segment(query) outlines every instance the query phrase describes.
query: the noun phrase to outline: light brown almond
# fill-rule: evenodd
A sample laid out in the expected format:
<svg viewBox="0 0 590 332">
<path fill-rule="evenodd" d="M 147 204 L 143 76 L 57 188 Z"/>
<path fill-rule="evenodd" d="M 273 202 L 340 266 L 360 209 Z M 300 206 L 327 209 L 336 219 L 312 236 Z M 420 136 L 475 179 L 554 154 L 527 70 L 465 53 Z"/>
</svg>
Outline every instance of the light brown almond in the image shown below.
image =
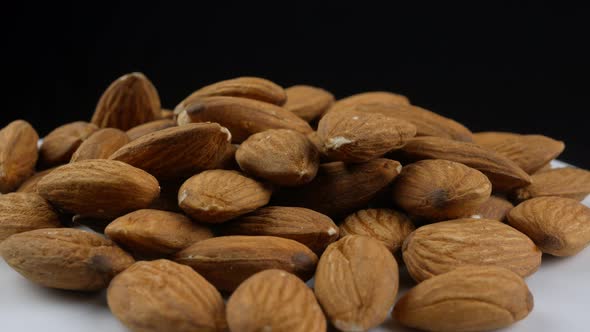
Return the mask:
<svg viewBox="0 0 590 332">
<path fill-rule="evenodd" d="M 37 147 L 38 135 L 34 128 L 27 122 L 23 120 L 17 120 L 12 122 L 0 130 L 0 193 L 6 193 L 14 191 L 24 181 L 33 174 L 38 157 Z"/>
<path fill-rule="evenodd" d="M 324 113 L 327 109 L 331 107 L 334 101 L 334 96 L 329 92 L 323 89 L 307 85 L 296 85 L 285 89 L 287 96 L 287 100 L 283 107 L 308 122 L 312 121 Z"/>
<path fill-rule="evenodd" d="M 50 204 L 44 199 L 36 193 L 12 193 L 0 196 L 0 242 L 11 235 L 37 229 L 46 228 L 54 228 L 61 227 L 59 216 Z"/>
<path fill-rule="evenodd" d="M 70 162 L 75 162 L 90 159 L 106 159 L 118 149 L 129 142 L 130 140 L 126 133 L 118 129 L 112 128 L 105 128 L 97 131 L 90 135 L 77 149 L 72 156 Z"/>
<path fill-rule="evenodd" d="M 505 222 L 506 220 L 506 214 L 515 206 L 510 202 L 501 196 L 491 195 L 489 199 L 487 200 L 481 205 L 473 212 L 472 218 L 478 218 L 495 220 Z"/>
<path fill-rule="evenodd" d="M 74 153 L 82 143 L 95 132 L 99 129 L 97 126 L 93 124 L 81 121 L 78 121 L 60 126 L 49 133 L 44 139 L 39 151 L 39 160 L 43 167 L 48 167 L 57 166 L 63 164 L 68 163 Z"/>
<path fill-rule="evenodd" d="M 126 131 L 126 133 L 130 139 L 130 140 L 134 140 L 140 137 L 150 133 L 168 128 L 173 127 L 177 125 L 175 120 L 171 119 L 162 119 L 160 120 L 156 120 L 141 124 L 130 129 Z"/>
<path fill-rule="evenodd" d="M 388 105 L 393 104 L 410 105 L 410 101 L 407 97 L 402 95 L 384 91 L 372 91 L 370 92 L 359 93 L 339 100 L 335 102 L 329 111 L 337 111 L 345 109 L 353 109 L 358 106 L 373 105 Z"/>
<path fill-rule="evenodd" d="M 546 196 L 556 196 L 575 199 L 581 201 L 590 193 L 590 171 L 582 169 L 570 167 L 558 168 L 535 174 L 531 176 L 532 184 L 515 190 L 512 196 L 517 201 L 523 201 L 532 198 Z"/>
</svg>

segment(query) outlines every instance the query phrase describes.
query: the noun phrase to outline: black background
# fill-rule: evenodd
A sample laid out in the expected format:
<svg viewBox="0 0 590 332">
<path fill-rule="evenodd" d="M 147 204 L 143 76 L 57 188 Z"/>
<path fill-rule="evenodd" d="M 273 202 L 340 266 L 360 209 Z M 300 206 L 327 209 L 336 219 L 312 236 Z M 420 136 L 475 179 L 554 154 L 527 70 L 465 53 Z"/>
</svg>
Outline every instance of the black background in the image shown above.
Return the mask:
<svg viewBox="0 0 590 332">
<path fill-rule="evenodd" d="M 578 5 L 567 6 L 562 2 L 474 2 L 470 5 L 452 5 L 447 2 L 388 2 L 387 6 L 364 1 L 348 5 L 317 2 L 273 2 L 256 4 L 247 1 L 206 3 L 202 2 L 99 2 L 92 4 L 79 1 L 43 4 L 28 3 L 18 8 L 7 6 L 2 10 L 1 30 L 4 86 L 1 126 L 16 118 L 27 119 L 43 135 L 62 123 L 90 119 L 99 96 L 112 80 L 126 72 L 143 71 L 158 88 L 164 107 L 170 108 L 198 87 L 220 80 L 243 75 L 263 76 L 285 86 L 302 83 L 320 86 L 340 97 L 368 90 L 389 90 L 407 95 L 413 103 L 458 120 L 474 131 L 497 130 L 543 134 L 566 141 L 567 147 L 561 159 L 590 169 L 588 129 L 588 54 L 585 49 L 589 41 L 588 10 Z"/>
</svg>

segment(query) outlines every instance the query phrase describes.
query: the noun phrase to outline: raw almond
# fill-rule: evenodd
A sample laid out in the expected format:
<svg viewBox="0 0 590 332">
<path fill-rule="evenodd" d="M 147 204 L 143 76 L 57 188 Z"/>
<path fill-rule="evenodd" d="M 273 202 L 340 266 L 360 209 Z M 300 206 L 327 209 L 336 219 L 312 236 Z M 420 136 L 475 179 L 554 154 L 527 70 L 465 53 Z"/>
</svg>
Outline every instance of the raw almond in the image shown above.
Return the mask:
<svg viewBox="0 0 590 332">
<path fill-rule="evenodd" d="M 46 175 L 57 167 L 53 167 L 39 172 L 37 172 L 30 177 L 20 185 L 17 191 L 18 192 L 27 192 L 36 193 L 37 191 L 37 185 L 40 180 Z"/>
<path fill-rule="evenodd" d="M 517 201 L 523 201 L 532 198 L 546 196 L 556 196 L 575 199 L 581 201 L 590 193 L 590 171 L 582 169 L 570 167 L 558 168 L 535 174 L 531 176 L 532 184 L 522 188 L 516 189 L 512 196 Z"/>
<path fill-rule="evenodd" d="M 63 125 L 55 129 L 44 138 L 39 153 L 40 163 L 45 167 L 49 167 L 56 166 L 70 162 L 72 156 L 81 144 L 85 140 L 98 130 L 97 126 L 93 124 L 81 121 L 75 122 Z"/>
<path fill-rule="evenodd" d="M 317 256 L 306 246 L 293 240 L 283 238 L 267 236 L 222 236 L 200 241 L 174 255 L 176 261 L 190 266 L 202 275 L 218 289 L 224 291 L 233 291 L 243 281 L 258 272 L 269 269 L 280 269 L 292 273 L 306 281 L 313 276 L 317 262 Z"/>
<path fill-rule="evenodd" d="M 33 174 L 38 157 L 37 147 L 38 135 L 34 128 L 27 122 L 23 120 L 17 120 L 12 122 L 0 130 L 0 193 L 6 193 L 14 191 L 20 184 Z"/>
<path fill-rule="evenodd" d="M 39 195 L 34 193 L 12 193 L 0 196 L 0 242 L 11 235 L 37 229 L 46 228 L 54 228 L 61 227 L 59 216 L 49 203 Z"/>
<path fill-rule="evenodd" d="M 243 282 L 230 297 L 227 304 L 227 315 L 228 325 L 231 331 L 250 332 L 266 331 L 281 332 L 325 332 L 327 323 L 321 308 L 315 298 L 313 291 L 295 275 L 281 270 L 272 269 L 257 273 Z"/>
<path fill-rule="evenodd" d="M 515 206 L 510 202 L 501 196 L 491 195 L 489 199 L 479 206 L 473 213 L 472 218 L 490 219 L 505 222 L 507 213 Z"/>
<path fill-rule="evenodd" d="M 523 277 L 533 274 L 538 268 L 541 262 L 541 252 L 528 237 L 515 229 L 498 221 L 482 219 L 472 219 L 466 218 L 436 223 L 420 227 L 406 238 L 403 245 L 403 259 L 412 278 L 418 282 L 463 266 L 474 265 L 499 266 L 507 268 Z"/>
<path fill-rule="evenodd" d="M 72 156 L 70 162 L 73 162 L 90 159 L 106 159 L 118 149 L 129 142 L 130 140 L 126 133 L 118 129 L 112 128 L 104 128 L 95 132 L 86 139 L 78 148 Z"/>
<path fill-rule="evenodd" d="M 371 105 L 386 105 L 393 104 L 410 105 L 410 101 L 407 97 L 402 95 L 384 91 L 373 91 L 369 92 L 359 93 L 336 101 L 329 111 L 338 111 L 344 109 L 353 109 L 358 106 Z"/>
<path fill-rule="evenodd" d="M 363 236 L 350 235 L 345 237 L 329 246 L 321 257 L 317 269 L 315 277 L 315 293 L 328 318 L 337 329 L 344 331 L 365 331 L 382 323 L 387 317 L 391 307 L 395 301 L 399 284 L 399 276 L 397 263 L 390 251 L 378 240 Z"/>
<path fill-rule="evenodd" d="M 306 85 L 297 85 L 285 89 L 287 96 L 287 100 L 283 107 L 308 122 L 312 121 L 324 113 L 327 109 L 331 107 L 334 101 L 334 96 L 329 92 L 320 88 Z"/>
<path fill-rule="evenodd" d="M 126 133 L 130 140 L 134 140 L 140 137 L 153 132 L 172 127 L 177 126 L 176 122 L 172 119 L 163 119 L 159 120 L 156 120 L 145 123 L 134 127 L 126 131 Z"/>
</svg>

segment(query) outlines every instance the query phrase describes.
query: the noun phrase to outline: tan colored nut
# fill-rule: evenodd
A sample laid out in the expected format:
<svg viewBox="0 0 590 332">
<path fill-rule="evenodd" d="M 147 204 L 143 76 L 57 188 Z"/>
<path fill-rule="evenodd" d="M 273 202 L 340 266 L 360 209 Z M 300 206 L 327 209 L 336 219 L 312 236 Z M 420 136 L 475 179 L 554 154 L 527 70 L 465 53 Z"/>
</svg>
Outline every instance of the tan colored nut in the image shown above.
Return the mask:
<svg viewBox="0 0 590 332">
<path fill-rule="evenodd" d="M 70 162 L 72 156 L 81 144 L 95 132 L 99 129 L 96 125 L 81 121 L 66 124 L 59 127 L 50 132 L 44 139 L 39 151 L 39 162 L 45 167 L 49 167 L 56 166 Z"/>
<path fill-rule="evenodd" d="M 488 219 L 500 221 L 505 222 L 507 213 L 515 206 L 510 202 L 501 196 L 491 195 L 490 198 L 477 208 L 473 213 L 471 217 L 474 218 Z"/>
<path fill-rule="evenodd" d="M 395 105 L 399 104 L 404 105 L 410 105 L 409 99 L 405 96 L 391 92 L 379 91 L 372 91 L 370 92 L 359 93 L 339 100 L 335 102 L 329 111 L 336 111 L 356 108 L 360 106 L 383 105 L 388 105 L 392 104 Z"/>
<path fill-rule="evenodd" d="M 61 227 L 59 216 L 50 204 L 44 199 L 36 193 L 12 193 L 0 196 L 0 242 L 11 235 L 37 229 L 46 228 L 54 228 Z"/>
<path fill-rule="evenodd" d="M 37 147 L 38 135 L 35 130 L 28 122 L 21 120 L 17 120 L 12 122 L 0 130 L 0 193 L 6 193 L 14 191 L 24 181 L 33 174 L 38 157 Z"/>
<path fill-rule="evenodd" d="M 531 198 L 547 196 L 556 196 L 575 199 L 581 201 L 590 193 L 590 171 L 582 169 L 570 167 L 558 168 L 535 174 L 531 177 L 533 183 L 528 186 L 517 189 L 512 195 L 515 200 L 520 202 Z"/>
<path fill-rule="evenodd" d="M 141 124 L 130 129 L 126 131 L 126 133 L 130 139 L 130 140 L 134 140 L 140 137 L 153 132 L 177 126 L 176 122 L 172 119 L 162 119 L 160 120 L 156 120 Z"/>
<path fill-rule="evenodd" d="M 112 128 L 105 128 L 97 131 L 90 135 L 77 149 L 72 156 L 70 162 L 75 162 L 90 159 L 108 159 L 110 155 L 129 142 L 130 140 L 126 133 L 118 129 Z"/>
<path fill-rule="evenodd" d="M 306 85 L 296 85 L 285 89 L 287 96 L 287 100 L 283 107 L 289 111 L 290 111 L 306 121 L 310 122 L 324 113 L 327 109 L 331 107 L 334 101 L 334 96 L 329 92 L 323 89 Z"/>
</svg>

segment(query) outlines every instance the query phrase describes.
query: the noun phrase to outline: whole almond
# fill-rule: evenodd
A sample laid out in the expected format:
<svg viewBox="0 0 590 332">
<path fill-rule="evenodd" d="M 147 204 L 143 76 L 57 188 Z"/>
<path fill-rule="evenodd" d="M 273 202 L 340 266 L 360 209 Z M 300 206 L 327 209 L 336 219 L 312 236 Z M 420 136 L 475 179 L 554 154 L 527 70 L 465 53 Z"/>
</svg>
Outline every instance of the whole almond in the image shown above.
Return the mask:
<svg viewBox="0 0 590 332">
<path fill-rule="evenodd" d="M 432 220 L 442 220 L 469 216 L 490 197 L 492 186 L 487 177 L 479 171 L 459 163 L 445 160 L 432 159 L 424 160 L 405 166 L 399 177 L 395 181 L 393 189 L 393 201 L 410 214 Z"/>
<path fill-rule="evenodd" d="M 315 298 L 313 291 L 296 276 L 282 270 L 271 269 L 256 273 L 245 281 L 236 289 L 227 302 L 227 317 L 228 325 L 231 331 L 250 332 L 266 331 L 281 332 L 325 332 L 327 323 L 321 308 Z"/>
<path fill-rule="evenodd" d="M 193 122 L 216 122 L 229 129 L 232 134 L 232 143 L 241 143 L 251 135 L 255 133 L 270 129 L 291 129 L 306 134 L 312 131 L 312 129 L 307 122 L 301 119 L 294 114 L 279 106 L 251 99 L 235 97 L 207 97 L 195 101 L 178 110 L 178 124 L 182 125 Z"/>
<path fill-rule="evenodd" d="M 56 166 L 70 162 L 72 156 L 81 144 L 95 132 L 99 129 L 97 126 L 93 124 L 81 121 L 71 123 L 66 124 L 59 127 L 50 132 L 44 139 L 39 151 L 40 163 L 45 167 L 49 167 Z"/>
<path fill-rule="evenodd" d="M 125 131 L 138 125 L 161 118 L 161 110 L 160 99 L 156 89 L 148 78 L 141 73 L 131 73 L 122 76 L 113 82 L 111 84 L 102 95 L 99 100 L 92 118 L 91 122 L 101 128 L 112 127 Z"/>
<path fill-rule="evenodd" d="M 117 217 L 131 211 L 147 207 L 159 194 L 159 188 L 158 181 L 151 175 L 139 169 L 122 162 L 102 159 L 86 160 L 61 166 L 49 173 L 38 183 L 37 188 L 40 195 L 65 212 L 102 219 Z"/>
<path fill-rule="evenodd" d="M 334 96 L 329 92 L 323 89 L 307 85 L 296 85 L 285 89 L 287 100 L 283 107 L 308 122 L 312 121 L 324 113 L 327 109 L 331 107 L 334 101 Z"/>
<path fill-rule="evenodd" d="M 382 323 L 387 317 L 391 307 L 395 301 L 399 284 L 399 276 L 397 263 L 390 251 L 378 240 L 363 236 L 350 235 L 345 237 L 329 246 L 321 257 L 317 269 L 315 277 L 315 293 L 328 318 L 335 327 L 343 331 L 365 331 Z"/>
<path fill-rule="evenodd" d="M 107 226 L 105 230 L 106 235 L 121 246 L 142 257 L 160 257 L 173 254 L 199 241 L 213 237 L 212 231 L 204 226 L 195 223 L 185 216 L 181 214 L 172 212 L 149 209 L 141 209 L 122 216 L 116 219 Z"/>
<path fill-rule="evenodd" d="M 177 125 L 175 120 L 171 119 L 162 119 L 160 120 L 156 120 L 141 124 L 130 129 L 126 131 L 126 133 L 130 140 L 134 140 L 144 135 L 157 131 L 168 128 L 173 127 Z"/>
<path fill-rule="evenodd" d="M 316 176 L 319 166 L 319 153 L 313 144 L 302 134 L 293 130 L 285 129 L 271 129 L 252 135 L 240 145 L 236 152 L 236 160 L 242 170 L 247 174 L 267 180 L 278 185 L 291 186 L 301 185 L 310 182 Z"/>
<path fill-rule="evenodd" d="M 532 184 L 522 188 L 517 189 L 512 195 L 516 201 L 523 201 L 532 198 L 546 196 L 556 196 L 575 199 L 581 201 L 590 193 L 590 171 L 582 169 L 570 167 L 558 168 L 535 174 L 531 176 Z"/>
<path fill-rule="evenodd" d="M 590 244 L 590 208 L 573 199 L 558 197 L 538 197 L 521 203 L 507 214 L 509 224 L 530 237 L 543 252 L 556 256 L 571 256 L 578 253 Z"/>
<path fill-rule="evenodd" d="M 407 97 L 402 95 L 384 91 L 372 91 L 370 92 L 359 93 L 339 100 L 335 102 L 329 111 L 338 111 L 344 109 L 353 109 L 359 106 L 372 105 L 386 105 L 393 104 L 410 105 L 410 101 Z"/>
<path fill-rule="evenodd" d="M 494 220 L 466 218 L 436 223 L 420 227 L 406 238 L 403 245 L 403 259 L 412 278 L 418 282 L 463 266 L 472 265 L 501 266 L 509 269 L 523 277 L 533 274 L 538 268 L 541 262 L 541 252 L 528 237 L 510 226 Z"/>
<path fill-rule="evenodd" d="M 36 193 L 37 191 L 37 185 L 40 180 L 46 175 L 57 167 L 54 167 L 38 172 L 35 173 L 21 184 L 18 189 L 17 192 L 25 192 Z"/>
<path fill-rule="evenodd" d="M 129 142 L 130 140 L 126 133 L 118 129 L 112 128 L 105 128 L 97 131 L 90 135 L 78 148 L 72 156 L 70 162 L 75 162 L 90 159 L 106 159 L 121 147 Z"/>
<path fill-rule="evenodd" d="M 36 193 L 12 193 L 0 196 L 0 242 L 11 235 L 37 229 L 46 228 L 54 228 L 61 227 L 59 216 L 50 204 L 44 199 Z"/>
<path fill-rule="evenodd" d="M 70 290 L 93 291 L 106 288 L 113 277 L 134 263 L 134 259 L 110 241 L 97 234 L 70 228 L 50 228 L 35 230 L 12 235 L 0 244 L 0 253 L 7 263 L 20 274 L 31 281 L 45 287 Z"/>
<path fill-rule="evenodd" d="M 459 268 L 450 272 L 439 275 L 423 282 L 414 287 L 399 300 L 394 309 L 393 315 L 402 325 L 427 331 L 454 332 L 472 332 L 494 330 L 509 326 L 524 318 L 532 311 L 534 304 L 533 297 L 523 279 L 512 271 L 499 267 L 481 266 Z"/>
<path fill-rule="evenodd" d="M 202 275 L 218 289 L 222 291 L 233 291 L 243 281 L 258 272 L 269 269 L 280 269 L 292 273 L 305 280 L 312 278 L 317 262 L 317 256 L 306 246 L 293 240 L 283 238 L 267 236 L 223 236 L 204 240 L 196 243 L 176 254 L 174 261 L 190 266 Z"/>
<path fill-rule="evenodd" d="M 320 213 L 305 208 L 295 207 L 269 206 L 259 209 L 249 214 L 227 223 L 222 226 L 221 233 L 228 235 L 260 235 L 273 236 L 291 239 L 301 243 L 305 245 L 317 254 L 320 255 L 329 244 L 338 239 L 339 233 L 338 228 L 330 218 Z"/>
<path fill-rule="evenodd" d="M 163 331 L 186 332 L 202 331 L 221 332 L 226 331 L 225 310 L 225 305 L 221 296 L 217 290 L 200 275 L 188 267 L 166 260 L 161 260 L 137 262 L 113 279 L 108 289 L 107 299 L 110 310 L 130 331 L 139 332 L 159 332 Z"/>
<path fill-rule="evenodd" d="M 501 196 L 491 195 L 490 198 L 477 208 L 473 213 L 472 218 L 490 219 L 505 222 L 507 213 L 515 206 L 510 202 Z"/>
<path fill-rule="evenodd" d="M 37 147 L 38 135 L 34 128 L 27 122 L 23 120 L 17 120 L 12 122 L 0 130 L 0 193 L 6 193 L 14 191 L 20 184 L 33 174 L 38 157 Z"/>
</svg>

